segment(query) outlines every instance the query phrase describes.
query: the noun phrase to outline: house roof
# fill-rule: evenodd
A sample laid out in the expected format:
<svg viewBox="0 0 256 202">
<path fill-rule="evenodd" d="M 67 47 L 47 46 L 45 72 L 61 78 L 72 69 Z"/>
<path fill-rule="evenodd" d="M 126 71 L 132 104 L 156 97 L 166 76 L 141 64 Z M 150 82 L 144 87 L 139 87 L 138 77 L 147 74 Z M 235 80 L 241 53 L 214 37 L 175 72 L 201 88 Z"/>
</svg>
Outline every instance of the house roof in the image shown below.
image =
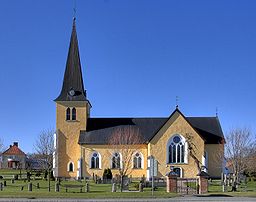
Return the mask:
<svg viewBox="0 0 256 202">
<path fill-rule="evenodd" d="M 141 137 L 141 141 L 140 144 L 144 144 L 148 143 L 167 121 L 169 118 L 166 117 L 162 118 L 89 118 L 87 123 L 87 127 L 86 131 L 80 131 L 79 144 L 100 144 L 98 145 L 106 144 L 111 136 L 115 130 L 129 126 L 131 126 L 138 130 Z M 220 143 L 224 138 L 222 130 L 219 121 L 217 117 L 185 117 L 189 123 L 199 134 L 204 139 L 206 144 Z"/>
<path fill-rule="evenodd" d="M 4 155 L 26 155 L 18 146 L 14 145 L 10 146 L 7 150 L 2 153 Z"/>
<path fill-rule="evenodd" d="M 62 89 L 60 95 L 53 101 L 86 101 L 86 93 L 84 89 L 80 59 L 79 52 L 77 35 L 76 31 L 76 27 L 75 18 L 73 20 L 73 26 L 72 31 L 69 48 L 64 77 L 63 82 Z M 73 90 L 74 94 L 71 93 L 71 90 Z"/>
</svg>

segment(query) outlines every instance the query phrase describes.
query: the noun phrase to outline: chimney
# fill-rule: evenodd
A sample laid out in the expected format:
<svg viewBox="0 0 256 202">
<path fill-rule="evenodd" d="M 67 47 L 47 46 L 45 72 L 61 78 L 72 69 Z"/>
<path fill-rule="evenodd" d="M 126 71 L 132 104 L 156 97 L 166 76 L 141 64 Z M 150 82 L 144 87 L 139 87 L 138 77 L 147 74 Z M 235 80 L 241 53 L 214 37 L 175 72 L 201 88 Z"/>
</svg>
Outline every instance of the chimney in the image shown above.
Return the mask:
<svg viewBox="0 0 256 202">
<path fill-rule="evenodd" d="M 17 146 L 18 148 L 18 142 L 14 142 L 13 145 L 13 146 Z"/>
</svg>

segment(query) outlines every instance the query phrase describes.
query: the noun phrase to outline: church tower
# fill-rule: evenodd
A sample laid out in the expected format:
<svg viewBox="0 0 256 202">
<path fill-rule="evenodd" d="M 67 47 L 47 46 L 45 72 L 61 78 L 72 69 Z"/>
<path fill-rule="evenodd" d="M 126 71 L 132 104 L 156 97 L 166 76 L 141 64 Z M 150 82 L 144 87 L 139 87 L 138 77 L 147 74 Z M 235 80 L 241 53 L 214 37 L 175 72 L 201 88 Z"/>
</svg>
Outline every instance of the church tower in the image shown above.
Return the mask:
<svg viewBox="0 0 256 202">
<path fill-rule="evenodd" d="M 73 25 L 68 54 L 62 88 L 60 95 L 54 100 L 56 103 L 56 126 L 55 147 L 56 149 L 54 157 L 53 168 L 55 177 L 79 178 L 82 177 L 82 168 L 81 149 L 78 143 L 79 136 L 80 134 L 80 130 L 86 130 L 86 126 L 87 120 L 90 115 L 90 110 L 91 106 L 89 101 L 87 100 L 86 93 L 83 82 L 81 66 L 79 52 L 77 35 L 76 30 L 76 22 L 74 17 L 73 21 Z"/>
</svg>

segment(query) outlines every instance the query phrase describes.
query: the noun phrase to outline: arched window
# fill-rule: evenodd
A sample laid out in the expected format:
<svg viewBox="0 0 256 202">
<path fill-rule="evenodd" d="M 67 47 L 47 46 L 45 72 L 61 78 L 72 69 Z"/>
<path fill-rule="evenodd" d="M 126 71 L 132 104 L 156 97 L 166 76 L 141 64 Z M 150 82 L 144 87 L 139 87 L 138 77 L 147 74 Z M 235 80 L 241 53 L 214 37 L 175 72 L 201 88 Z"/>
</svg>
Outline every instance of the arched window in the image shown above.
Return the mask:
<svg viewBox="0 0 256 202">
<path fill-rule="evenodd" d="M 178 167 L 176 167 L 172 170 L 177 174 L 177 177 L 182 177 L 182 169 Z"/>
<path fill-rule="evenodd" d="M 136 152 L 133 158 L 133 168 L 135 169 L 139 169 L 143 168 L 143 158 L 141 154 L 142 153 L 137 152 L 137 154 Z"/>
<path fill-rule="evenodd" d="M 121 161 L 120 154 L 116 152 L 113 154 L 111 161 L 112 159 L 112 167 L 113 169 L 117 169 L 120 168 L 121 164 L 120 166 L 120 159 Z"/>
<path fill-rule="evenodd" d="M 66 120 L 70 120 L 70 108 L 67 108 L 66 111 Z"/>
<path fill-rule="evenodd" d="M 167 158 L 167 163 L 185 163 L 187 162 L 186 157 L 187 159 L 186 155 L 187 151 L 186 147 L 185 138 L 179 135 L 175 135 L 168 141 L 167 148 L 167 154 L 168 160 Z"/>
<path fill-rule="evenodd" d="M 95 152 L 91 155 L 91 167 L 92 169 L 99 168 L 100 168 L 100 157 L 99 153 Z"/>
<path fill-rule="evenodd" d="M 68 171 L 70 172 L 74 172 L 74 163 L 73 162 L 69 162 L 68 167 Z"/>
<path fill-rule="evenodd" d="M 76 108 L 72 108 L 72 120 L 76 120 Z"/>
</svg>

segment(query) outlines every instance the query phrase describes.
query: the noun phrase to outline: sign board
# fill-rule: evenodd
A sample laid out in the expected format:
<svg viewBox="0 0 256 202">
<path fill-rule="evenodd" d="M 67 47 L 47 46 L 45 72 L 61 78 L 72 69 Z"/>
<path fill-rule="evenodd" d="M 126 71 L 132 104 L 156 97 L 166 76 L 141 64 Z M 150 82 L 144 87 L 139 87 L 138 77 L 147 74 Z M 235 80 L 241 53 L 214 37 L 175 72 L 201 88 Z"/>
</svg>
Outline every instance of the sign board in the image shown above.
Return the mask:
<svg viewBox="0 0 256 202">
<path fill-rule="evenodd" d="M 150 177 L 155 176 L 157 176 L 158 170 L 158 163 L 156 159 L 152 156 L 150 156 L 149 161 L 149 169 Z"/>
</svg>

